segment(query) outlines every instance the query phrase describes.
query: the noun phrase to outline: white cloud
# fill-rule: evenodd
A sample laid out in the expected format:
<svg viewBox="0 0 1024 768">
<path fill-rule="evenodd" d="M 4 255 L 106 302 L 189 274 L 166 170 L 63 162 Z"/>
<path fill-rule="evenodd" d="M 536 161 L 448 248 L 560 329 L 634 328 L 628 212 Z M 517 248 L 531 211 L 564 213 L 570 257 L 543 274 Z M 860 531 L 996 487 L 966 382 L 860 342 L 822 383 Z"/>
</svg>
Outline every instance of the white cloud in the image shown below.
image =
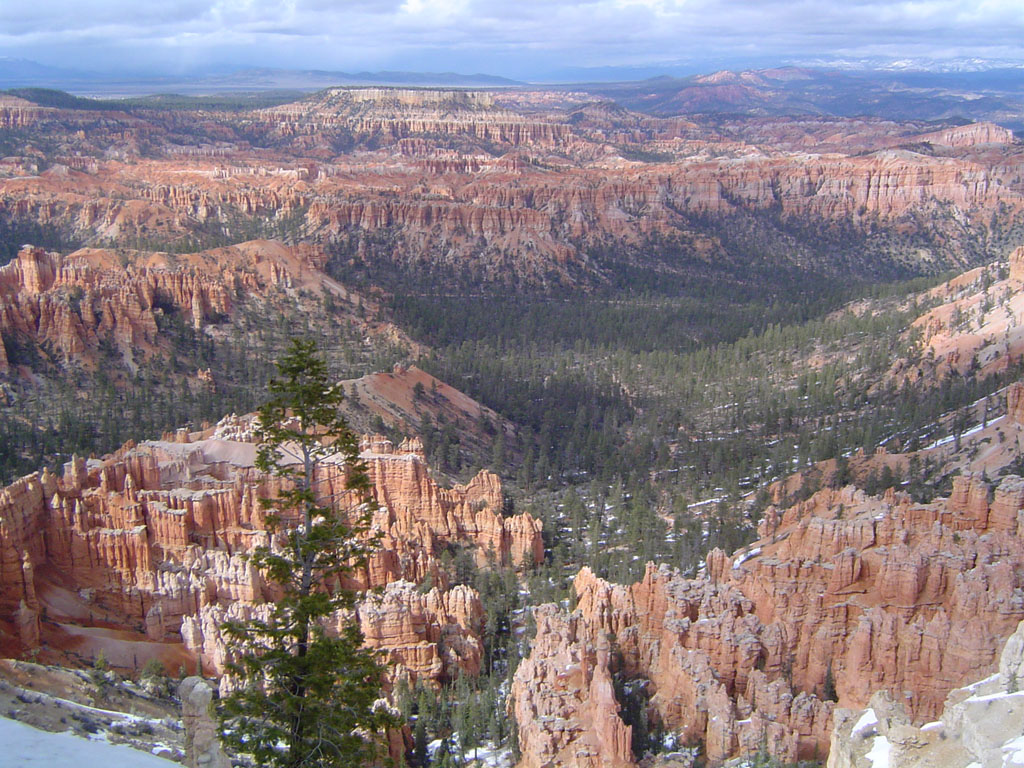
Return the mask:
<svg viewBox="0 0 1024 768">
<path fill-rule="evenodd" d="M 555 0 L 167 0 L 157 3 L 133 0 L 0 0 L 0 55 L 24 56 L 51 63 L 74 57 L 114 65 L 126 59 L 167 63 L 169 50 L 194 60 L 282 66 L 425 68 L 506 72 L 560 64 L 590 66 L 678 60 L 682 57 L 774 57 L 864 53 L 886 49 L 896 56 L 941 51 L 963 55 L 1024 57 L 1024 2 L 1013 0 Z"/>
</svg>

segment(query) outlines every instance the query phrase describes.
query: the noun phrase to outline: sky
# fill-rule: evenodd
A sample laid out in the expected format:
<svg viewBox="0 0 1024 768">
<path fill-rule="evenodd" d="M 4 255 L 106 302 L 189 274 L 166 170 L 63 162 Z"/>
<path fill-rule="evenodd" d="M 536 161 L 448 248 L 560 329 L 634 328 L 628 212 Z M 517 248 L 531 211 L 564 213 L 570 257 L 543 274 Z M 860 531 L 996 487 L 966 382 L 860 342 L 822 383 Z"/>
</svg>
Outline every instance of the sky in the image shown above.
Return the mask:
<svg viewBox="0 0 1024 768">
<path fill-rule="evenodd" d="M 1024 0 L 0 0 L 0 56 L 28 59 L 52 66 L 136 75 L 264 67 L 338 70 L 351 72 L 388 70 L 495 74 L 519 79 L 550 80 L 582 72 L 618 68 L 646 75 L 663 71 L 669 74 L 836 59 L 937 60 L 972 57 L 1024 63 Z"/>
</svg>

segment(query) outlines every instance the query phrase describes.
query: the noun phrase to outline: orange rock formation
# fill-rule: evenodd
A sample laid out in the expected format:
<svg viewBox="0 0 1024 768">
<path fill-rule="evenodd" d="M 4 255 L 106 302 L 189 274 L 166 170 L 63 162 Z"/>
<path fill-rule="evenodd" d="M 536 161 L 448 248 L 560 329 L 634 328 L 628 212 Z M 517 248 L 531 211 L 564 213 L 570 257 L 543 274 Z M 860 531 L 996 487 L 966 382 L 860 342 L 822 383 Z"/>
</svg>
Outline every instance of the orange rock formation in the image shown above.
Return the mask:
<svg viewBox="0 0 1024 768">
<path fill-rule="evenodd" d="M 386 259 L 405 264 L 436 262 L 499 279 L 510 271 L 532 281 L 602 279 L 588 255 L 592 244 L 644 242 L 650 236 L 682 236 L 698 258 L 722 247 L 693 223 L 695 217 L 754 210 L 830 224 L 840 220 L 863 232 L 891 226 L 904 235 L 931 228 L 952 234 L 969 221 L 989 223 L 992 215 L 1010 216 L 1024 208 L 1019 177 L 1020 155 L 1009 131 L 984 122 L 920 134 L 921 126 L 862 120 L 774 118 L 753 125 L 704 127 L 680 118 L 659 119 L 588 101 L 579 95 L 532 92 L 499 95 L 465 91 L 378 89 L 334 89 L 292 104 L 237 114 L 149 113 L 145 116 L 38 108 L 13 98 L 0 103 L 0 124 L 31 125 L 63 148 L 45 171 L 36 173 L 41 160 L 28 148 L 16 156 L 8 178 L 0 177 L 0 216 L 57 228 L 90 243 L 147 241 L 182 242 L 216 232 L 234 239 L 239 231 L 269 231 L 292 240 L 342 241 L 356 259 Z M 942 145 L 942 153 L 915 152 L 902 147 Z M 664 162 L 630 162 L 633 149 Z M 954 261 L 964 256 L 950 248 L 942 257 Z M 386 235 L 389 247 L 375 249 L 374 243 Z M 741 83 L 723 83 L 715 88 L 745 88 Z"/>
<path fill-rule="evenodd" d="M 247 549 L 267 540 L 258 497 L 273 494 L 274 479 L 261 476 L 253 466 L 256 446 L 247 440 L 249 421 L 235 417 L 204 433 L 183 434 L 180 441 L 131 444 L 104 460 L 73 460 L 60 478 L 46 471 L 22 478 L 0 492 L 0 647 L 11 656 L 42 644 L 44 654 L 62 651 L 87 657 L 104 648 L 112 663 L 131 667 L 134 655 L 153 644 L 200 658 L 205 671 L 222 671 L 226 653 L 219 629 L 225 617 L 255 611 L 274 594 L 243 557 Z M 352 586 L 386 587 L 381 595 L 369 597 L 356 611 L 368 642 L 384 650 L 409 673 L 438 679 L 456 666 L 475 673 L 479 668 L 481 607 L 476 592 L 464 586 L 449 589 L 437 558 L 450 545 L 474 546 L 482 565 L 490 552 L 502 564 L 539 560 L 543 554 L 540 523 L 526 514 L 504 519 L 499 478 L 483 471 L 467 485 L 444 490 L 429 477 L 419 441 L 407 441 L 397 448 L 376 436 L 362 445 L 379 509 L 373 525 L 384 534 L 382 547 Z M 325 493 L 343 492 L 344 467 L 325 465 L 318 480 Z M 436 586 L 424 594 L 412 585 L 430 575 Z"/>
<path fill-rule="evenodd" d="M 321 272 L 324 255 L 310 246 L 288 247 L 276 242 L 256 241 L 179 257 L 161 253 L 142 254 L 122 264 L 112 251 L 85 248 L 65 256 L 26 245 L 14 260 L 0 268 L 0 332 L 54 350 L 62 363 L 94 364 L 96 351 L 103 340 L 112 343 L 130 367 L 156 350 L 161 344 L 158 319 L 173 312 L 197 329 L 225 320 L 239 305 L 254 297 L 271 302 L 275 291 L 298 296 L 301 289 L 332 295 L 343 302 L 363 301 Z M 0 356 L 0 373 L 8 371 L 10 364 L 5 351 Z M 382 330 L 401 339 L 401 335 L 391 327 Z"/>
<path fill-rule="evenodd" d="M 586 694 L 597 678 L 610 674 L 646 687 L 649 719 L 679 734 L 683 743 L 699 741 L 713 765 L 731 756 L 755 753 L 763 743 L 785 762 L 822 757 L 828 751 L 833 703 L 822 699 L 827 675 L 832 675 L 841 707 L 863 707 L 876 689 L 888 689 L 901 698 L 914 718 L 928 721 L 940 712 L 947 692 L 994 669 L 1002 644 L 1024 616 L 1024 553 L 1018 539 L 1024 527 L 1024 481 L 1009 475 L 994 488 L 975 474 L 956 478 L 951 496 L 923 506 L 897 492 L 870 498 L 857 489 L 824 490 L 785 511 L 770 510 L 759 532 L 761 540 L 730 558 L 717 549 L 708 556 L 705 578 L 688 581 L 666 567 L 649 567 L 643 580 L 631 586 L 610 585 L 584 568 L 576 578 L 577 608 L 570 616 L 552 606 L 538 610 L 538 633 L 531 656 L 519 667 L 512 690 L 525 768 L 553 764 L 592 768 L 633 764 L 629 752 L 595 746 L 620 743 L 623 727 L 615 705 Z"/>
</svg>

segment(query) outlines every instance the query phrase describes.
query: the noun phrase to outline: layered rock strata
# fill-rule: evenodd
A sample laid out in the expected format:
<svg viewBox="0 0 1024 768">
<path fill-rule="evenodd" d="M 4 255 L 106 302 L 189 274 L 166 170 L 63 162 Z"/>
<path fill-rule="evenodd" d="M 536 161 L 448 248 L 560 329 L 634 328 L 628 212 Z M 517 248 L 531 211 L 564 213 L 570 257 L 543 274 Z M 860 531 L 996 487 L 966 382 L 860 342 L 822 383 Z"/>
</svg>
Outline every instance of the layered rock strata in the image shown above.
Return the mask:
<svg viewBox="0 0 1024 768">
<path fill-rule="evenodd" d="M 730 558 L 718 549 L 709 555 L 704 579 L 685 579 L 667 567 L 649 566 L 643 580 L 631 586 L 611 585 L 584 568 L 576 578 L 577 607 L 571 615 L 552 606 L 539 610 L 533 651 L 517 672 L 512 691 L 525 768 L 554 764 L 593 768 L 633 763 L 630 751 L 597 746 L 622 743 L 624 727 L 616 704 L 588 694 L 595 681 L 608 675 L 645 692 L 648 720 L 676 734 L 681 743 L 699 743 L 712 765 L 732 756 L 754 754 L 765 745 L 784 762 L 824 757 L 829 748 L 834 702 L 825 699 L 833 686 L 840 706 L 864 706 L 878 688 L 895 692 L 913 720 L 932 720 L 941 710 L 948 691 L 993 670 L 1004 640 L 1024 617 L 1024 511 L 1024 481 L 1010 475 L 994 487 L 976 474 L 956 478 L 951 496 L 925 506 L 898 492 L 872 498 L 851 487 L 825 490 L 786 510 L 770 509 L 759 531 L 761 540 Z"/>
<path fill-rule="evenodd" d="M 233 417 L 205 433 L 179 434 L 176 440 L 130 444 L 104 460 L 73 460 L 60 477 L 46 471 L 22 478 L 0 492 L 0 642 L 6 655 L 17 655 L 41 644 L 43 652 L 91 656 L 103 650 L 114 665 L 129 666 L 160 648 L 201 662 L 204 671 L 222 672 L 226 654 L 219 628 L 225 617 L 257 610 L 275 594 L 243 556 L 252 546 L 268 542 L 259 497 L 274 495 L 277 481 L 256 471 L 250 421 Z M 484 471 L 466 485 L 443 489 L 430 478 L 420 443 L 411 439 L 396 448 L 381 437 L 366 438 L 361 448 L 378 506 L 372 525 L 383 534 L 382 545 L 365 567 L 352 575 L 351 587 L 384 587 L 382 594 L 370 597 L 356 611 L 368 642 L 384 650 L 409 673 L 437 680 L 457 667 L 476 672 L 480 662 L 479 626 L 482 611 L 477 594 L 466 586 L 449 589 L 439 558 L 451 546 L 473 547 L 481 564 L 537 562 L 543 555 L 540 523 L 527 514 L 504 518 L 499 478 Z M 345 501 L 345 467 L 329 463 L 320 468 L 317 486 Z M 430 577 L 435 587 L 423 592 L 412 585 Z"/>
<path fill-rule="evenodd" d="M 975 225 L 989 227 L 993 215 L 1007 223 L 1024 209 L 1024 161 L 1009 132 L 986 122 L 922 133 L 925 125 L 834 119 L 824 127 L 811 120 L 777 118 L 756 125 L 704 127 L 680 118 L 658 119 L 570 95 L 386 89 L 334 89 L 290 105 L 229 115 L 149 112 L 146 116 L 39 108 L 16 99 L 0 102 L 0 124 L 30 125 L 61 148 L 58 156 L 41 158 L 32 145 L 19 148 L 0 177 L 0 218 L 57 229 L 90 244 L 154 242 L 183 244 L 215 234 L 237 241 L 239 232 L 262 232 L 289 239 L 333 241 L 355 261 L 384 259 L 412 266 L 433 262 L 499 279 L 511 272 L 532 282 L 601 280 L 601 267 L 591 261 L 593 248 L 613 238 L 632 245 L 678 237 L 673 249 L 699 260 L 727 251 L 700 220 L 751 211 L 784 220 L 817 221 L 826 229 L 840 222 L 867 237 L 884 227 L 904 235 L 941 232 L 954 239 Z M 964 264 L 961 250 L 936 244 L 907 258 Z M 907 149 L 940 146 L 941 152 Z"/>
</svg>

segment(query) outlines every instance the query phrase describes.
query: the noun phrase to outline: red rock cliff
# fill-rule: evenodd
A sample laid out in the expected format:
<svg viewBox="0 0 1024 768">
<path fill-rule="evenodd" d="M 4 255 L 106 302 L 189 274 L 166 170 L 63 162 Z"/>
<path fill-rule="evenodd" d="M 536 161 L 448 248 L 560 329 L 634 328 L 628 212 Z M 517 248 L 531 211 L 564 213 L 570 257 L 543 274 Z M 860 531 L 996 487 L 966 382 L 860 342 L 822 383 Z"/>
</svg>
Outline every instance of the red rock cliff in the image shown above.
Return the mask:
<svg viewBox="0 0 1024 768">
<path fill-rule="evenodd" d="M 754 753 L 763 742 L 785 762 L 822 757 L 828 750 L 833 702 L 821 700 L 827 675 L 832 674 L 841 707 L 864 707 L 873 691 L 885 688 L 900 696 L 915 719 L 929 720 L 939 714 L 947 692 L 994 669 L 1002 643 L 1024 616 L 1024 549 L 1020 548 L 1024 502 L 1021 479 L 1009 476 L 993 489 L 976 475 L 957 477 L 951 497 L 921 506 L 898 492 L 878 499 L 853 488 L 823 491 L 779 514 L 768 514 L 760 541 L 730 558 L 718 550 L 708 557 L 706 578 L 688 581 L 667 568 L 649 566 L 643 581 L 628 587 L 611 585 L 584 568 L 576 578 L 577 609 L 570 617 L 550 607 L 542 610 L 533 651 L 517 672 L 513 692 L 525 765 L 615 766 L 630 756 L 605 752 L 574 762 L 577 748 L 589 752 L 595 740 L 608 739 L 624 725 L 599 715 L 583 693 L 596 671 L 558 677 L 568 655 L 596 663 L 596 648 L 612 642 L 616 652 L 608 656 L 607 672 L 644 684 L 649 698 L 648 716 L 686 741 L 702 741 L 708 759 L 716 764 L 731 756 Z"/>
<path fill-rule="evenodd" d="M 0 645 L 9 656 L 24 652 L 36 644 L 89 657 L 102 648 L 114 664 L 132 666 L 134 654 L 148 643 L 186 650 L 209 670 L 221 671 L 225 652 L 219 629 L 224 617 L 255 610 L 273 594 L 243 556 L 250 547 L 267 541 L 258 497 L 273 494 L 273 480 L 260 475 L 253 466 L 255 453 L 246 420 L 228 419 L 212 430 L 173 442 L 157 441 L 128 446 L 104 460 L 73 460 L 60 478 L 46 472 L 25 476 L 0 492 Z M 382 597 L 371 597 L 358 611 L 368 642 L 385 650 L 412 673 L 435 679 L 455 665 L 475 673 L 480 664 L 479 624 L 482 611 L 476 592 L 463 586 L 449 589 L 436 557 L 447 544 L 475 547 L 482 564 L 491 548 L 502 563 L 542 557 L 540 524 L 527 515 L 502 518 L 500 482 L 485 472 L 466 485 L 443 490 L 429 477 L 419 443 L 408 441 L 396 450 L 380 437 L 363 442 L 379 509 L 373 523 L 386 534 L 367 571 L 357 575 L 357 586 L 387 586 Z M 318 479 L 325 492 L 344 486 L 344 467 L 327 464 Z M 429 575 L 437 586 L 422 595 L 412 585 Z"/>
</svg>

